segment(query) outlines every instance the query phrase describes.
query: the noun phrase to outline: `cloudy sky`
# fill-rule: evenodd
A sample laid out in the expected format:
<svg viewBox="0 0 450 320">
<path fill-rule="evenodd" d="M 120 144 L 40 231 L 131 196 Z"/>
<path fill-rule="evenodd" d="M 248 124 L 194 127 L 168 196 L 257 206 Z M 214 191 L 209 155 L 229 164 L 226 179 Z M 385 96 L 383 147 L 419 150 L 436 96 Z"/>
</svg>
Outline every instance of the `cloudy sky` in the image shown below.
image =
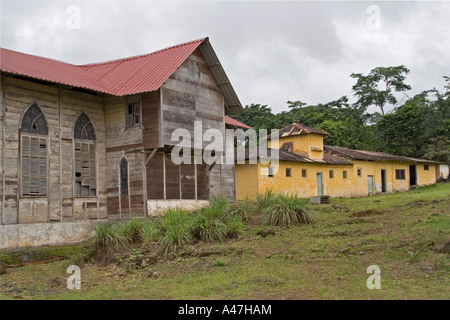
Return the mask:
<svg viewBox="0 0 450 320">
<path fill-rule="evenodd" d="M 450 2 L 446 1 L 326 1 L 207 1 L 93 0 L 87 1 L 67 0 L 1 0 L 0 42 L 2 47 L 27 53 L 39 55 L 76 64 L 92 63 L 146 53 L 184 42 L 208 36 L 243 105 L 254 103 L 267 104 L 276 112 L 287 110 L 287 100 L 300 100 L 310 104 L 325 103 L 345 95 L 352 97 L 351 88 L 356 81 L 349 76 L 353 72 L 367 74 L 373 67 L 405 65 L 412 71 L 406 81 L 413 89 L 408 96 L 434 87 L 442 91 L 444 86 L 443 75 L 450 75 Z"/>
</svg>

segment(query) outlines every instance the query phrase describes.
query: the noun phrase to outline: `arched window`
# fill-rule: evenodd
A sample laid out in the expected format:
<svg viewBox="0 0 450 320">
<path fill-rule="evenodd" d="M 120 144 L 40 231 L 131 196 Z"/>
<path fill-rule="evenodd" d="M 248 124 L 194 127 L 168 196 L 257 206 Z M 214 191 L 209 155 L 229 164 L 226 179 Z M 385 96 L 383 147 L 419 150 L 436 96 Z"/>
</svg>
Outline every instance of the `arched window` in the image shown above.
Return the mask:
<svg viewBox="0 0 450 320">
<path fill-rule="evenodd" d="M 122 157 L 119 164 L 119 173 L 120 191 L 120 195 L 125 196 L 129 195 L 128 194 L 128 162 L 125 157 Z"/>
<path fill-rule="evenodd" d="M 96 143 L 95 130 L 91 121 L 85 113 L 81 113 L 76 122 L 74 129 L 75 177 L 75 196 L 80 197 L 93 196 L 97 195 L 96 191 L 97 187 L 96 180 Z"/>
<path fill-rule="evenodd" d="M 47 146 L 48 128 L 46 119 L 40 107 L 35 102 L 28 107 L 23 116 L 20 127 L 21 139 L 21 196 L 47 196 Z"/>
</svg>

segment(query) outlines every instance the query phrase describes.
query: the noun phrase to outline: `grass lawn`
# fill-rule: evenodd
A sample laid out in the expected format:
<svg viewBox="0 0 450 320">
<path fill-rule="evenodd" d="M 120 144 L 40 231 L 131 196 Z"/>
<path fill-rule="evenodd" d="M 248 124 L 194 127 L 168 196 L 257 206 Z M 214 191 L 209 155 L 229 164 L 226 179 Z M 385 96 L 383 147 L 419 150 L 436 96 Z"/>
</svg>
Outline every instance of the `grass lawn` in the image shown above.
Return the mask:
<svg viewBox="0 0 450 320">
<path fill-rule="evenodd" d="M 406 192 L 355 199 L 332 199 L 331 204 L 316 206 L 315 223 L 311 225 L 300 225 L 289 228 L 274 228 L 276 234 L 263 237 L 258 235 L 264 228 L 258 221 L 259 217 L 254 216 L 245 227 L 245 231 L 238 239 L 217 244 L 199 243 L 186 249 L 184 253 L 165 259 L 161 257 L 155 264 L 139 269 L 120 267 L 114 264 L 104 267 L 88 264 L 81 266 L 81 290 L 70 290 L 66 289 L 67 267 L 73 263 L 73 258 L 42 264 L 7 269 L 7 274 L 0 276 L 0 299 L 450 299 L 450 273 L 449 254 L 440 251 L 450 239 L 450 184 L 438 184 Z M 365 272 L 370 265 L 378 265 L 381 271 L 381 290 L 369 290 L 365 284 L 369 275 Z M 73 255 L 79 254 L 81 246 L 76 246 Z M 3 252 L 0 257 L 5 260 L 9 255 Z"/>
</svg>

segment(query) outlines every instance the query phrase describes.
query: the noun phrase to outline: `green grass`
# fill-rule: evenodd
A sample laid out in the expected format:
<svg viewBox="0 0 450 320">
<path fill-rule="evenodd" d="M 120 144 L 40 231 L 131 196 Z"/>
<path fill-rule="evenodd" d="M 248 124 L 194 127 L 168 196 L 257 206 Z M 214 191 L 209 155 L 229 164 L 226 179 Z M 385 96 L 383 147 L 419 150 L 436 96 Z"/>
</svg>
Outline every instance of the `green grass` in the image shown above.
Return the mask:
<svg viewBox="0 0 450 320">
<path fill-rule="evenodd" d="M 155 264 L 143 269 L 124 270 L 114 265 L 99 267 L 93 264 L 87 264 L 81 269 L 82 287 L 81 291 L 71 291 L 65 288 L 66 268 L 71 263 L 68 259 L 48 264 L 8 269 L 8 274 L 1 276 L 0 299 L 278 299 L 450 299 L 450 271 L 449 255 L 439 251 L 450 238 L 450 184 L 439 184 L 406 192 L 355 199 L 332 199 L 330 205 L 315 205 L 314 224 L 298 224 L 288 227 L 274 226 L 275 235 L 264 237 L 256 235 L 261 228 L 262 215 L 257 213 L 250 216 L 249 222 L 244 225 L 239 237 L 221 242 L 210 242 L 188 243 L 186 252 L 167 259 L 159 259 Z M 381 270 L 381 290 L 370 290 L 366 287 L 367 269 L 371 265 L 378 265 Z M 155 240 L 155 226 L 150 223 L 147 227 L 148 238 Z M 148 269 L 160 273 L 158 278 L 148 278 Z"/>
</svg>

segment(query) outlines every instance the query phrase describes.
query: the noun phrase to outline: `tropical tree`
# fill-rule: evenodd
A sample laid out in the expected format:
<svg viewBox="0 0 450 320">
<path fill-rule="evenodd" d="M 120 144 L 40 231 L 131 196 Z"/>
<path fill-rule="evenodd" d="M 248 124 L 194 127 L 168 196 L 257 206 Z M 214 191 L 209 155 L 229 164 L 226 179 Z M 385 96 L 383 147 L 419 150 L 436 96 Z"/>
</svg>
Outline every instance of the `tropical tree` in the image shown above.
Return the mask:
<svg viewBox="0 0 450 320">
<path fill-rule="evenodd" d="M 384 109 L 387 104 L 395 105 L 398 99 L 394 96 L 394 92 L 402 92 L 412 89 L 409 85 L 405 84 L 406 75 L 411 71 L 403 65 L 400 66 L 392 67 L 379 67 L 372 69 L 368 75 L 364 75 L 360 73 L 352 73 L 351 77 L 358 80 L 352 89 L 358 99 L 356 105 L 363 110 L 366 111 L 369 106 L 373 105 L 377 107 L 381 110 L 381 114 L 384 115 L 385 113 Z"/>
</svg>

